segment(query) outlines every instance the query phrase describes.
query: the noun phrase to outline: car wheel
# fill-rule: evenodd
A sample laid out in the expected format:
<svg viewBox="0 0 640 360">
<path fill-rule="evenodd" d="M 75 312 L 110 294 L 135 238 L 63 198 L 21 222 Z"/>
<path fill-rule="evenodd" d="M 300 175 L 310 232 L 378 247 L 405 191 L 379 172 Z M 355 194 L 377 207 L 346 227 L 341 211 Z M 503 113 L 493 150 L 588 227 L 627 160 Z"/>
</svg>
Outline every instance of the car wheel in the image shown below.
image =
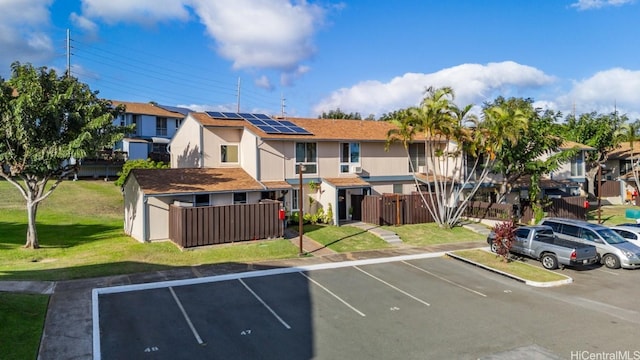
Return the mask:
<svg viewBox="0 0 640 360">
<path fill-rule="evenodd" d="M 497 253 L 498 249 L 498 247 L 496 243 L 492 241 L 490 247 L 491 252 L 496 253 Z"/>
<path fill-rule="evenodd" d="M 606 267 L 611 269 L 615 269 L 620 268 L 620 262 L 618 258 L 615 255 L 611 254 L 606 254 L 603 258 L 603 262 Z"/>
<path fill-rule="evenodd" d="M 543 254 L 540 260 L 544 268 L 549 270 L 553 270 L 558 268 L 558 263 L 556 257 L 552 254 Z"/>
</svg>

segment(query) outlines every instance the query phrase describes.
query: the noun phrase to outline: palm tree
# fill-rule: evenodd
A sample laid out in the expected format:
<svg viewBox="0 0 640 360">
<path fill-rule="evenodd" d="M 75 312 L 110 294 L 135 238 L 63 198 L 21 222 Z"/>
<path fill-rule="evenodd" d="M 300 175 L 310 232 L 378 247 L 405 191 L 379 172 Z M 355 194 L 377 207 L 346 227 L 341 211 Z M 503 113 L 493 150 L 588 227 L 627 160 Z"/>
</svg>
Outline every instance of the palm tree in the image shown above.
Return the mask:
<svg viewBox="0 0 640 360">
<path fill-rule="evenodd" d="M 634 147 L 636 142 L 640 140 L 640 120 L 636 120 L 635 122 L 622 125 L 619 135 L 622 142 L 628 142 L 630 147 L 631 168 L 633 176 L 636 189 L 640 189 L 640 178 L 639 174 L 640 170 L 637 165 L 638 161 L 636 161 L 634 151 Z"/>
</svg>

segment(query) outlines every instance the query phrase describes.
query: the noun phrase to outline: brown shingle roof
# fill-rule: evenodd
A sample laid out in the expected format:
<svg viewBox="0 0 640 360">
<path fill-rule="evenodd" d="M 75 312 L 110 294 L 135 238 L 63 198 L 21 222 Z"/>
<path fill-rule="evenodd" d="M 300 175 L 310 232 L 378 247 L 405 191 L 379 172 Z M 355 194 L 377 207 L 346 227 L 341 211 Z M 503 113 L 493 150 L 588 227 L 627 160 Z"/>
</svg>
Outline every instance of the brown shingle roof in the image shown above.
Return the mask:
<svg viewBox="0 0 640 360">
<path fill-rule="evenodd" d="M 177 168 L 175 169 L 134 169 L 131 173 L 137 181 L 143 192 L 147 195 L 186 193 L 221 192 L 244 191 L 257 191 L 264 190 L 263 186 L 241 168 Z"/>
<path fill-rule="evenodd" d="M 322 181 L 330 184 L 337 188 L 344 187 L 367 187 L 371 186 L 370 184 L 359 177 L 343 177 L 339 178 L 323 178 Z"/>
<path fill-rule="evenodd" d="M 591 150 L 595 150 L 593 147 L 579 143 L 568 140 L 564 140 L 562 144 L 560 146 L 561 149 L 570 149 L 576 147 L 581 150 L 587 150 L 587 151 Z"/>
<path fill-rule="evenodd" d="M 262 181 L 262 184 L 269 190 L 278 190 L 291 189 L 293 188 L 290 184 L 285 181 Z"/>
<path fill-rule="evenodd" d="M 180 113 L 169 111 L 161 107 L 148 103 L 127 102 L 123 101 L 113 100 L 112 101 L 113 106 L 124 105 L 126 108 L 125 112 L 128 113 L 146 115 L 175 118 L 184 118 L 185 116 Z"/>
<path fill-rule="evenodd" d="M 191 115 L 204 126 L 213 127 L 229 127 L 246 128 L 260 137 L 266 139 L 282 139 L 303 140 L 310 139 L 317 140 L 382 141 L 386 141 L 388 131 L 395 128 L 393 124 L 383 121 L 355 120 L 329 119 L 287 118 L 286 119 L 312 133 L 312 135 L 294 134 L 268 134 L 244 120 L 233 120 L 215 119 L 204 113 L 191 113 Z M 415 140 L 424 140 L 424 136 L 416 136 Z M 285 119 L 275 118 L 281 120 Z"/>
</svg>

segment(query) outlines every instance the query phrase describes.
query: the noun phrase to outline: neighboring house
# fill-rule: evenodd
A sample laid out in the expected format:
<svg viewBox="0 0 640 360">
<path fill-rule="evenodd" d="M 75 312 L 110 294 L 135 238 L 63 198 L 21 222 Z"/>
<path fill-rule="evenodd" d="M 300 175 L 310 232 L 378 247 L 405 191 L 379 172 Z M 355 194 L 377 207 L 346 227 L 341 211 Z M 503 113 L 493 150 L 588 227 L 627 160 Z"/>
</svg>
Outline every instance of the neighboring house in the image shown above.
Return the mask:
<svg viewBox="0 0 640 360">
<path fill-rule="evenodd" d="M 560 147 L 559 151 L 563 151 L 576 148 L 580 151 L 570 160 L 560 165 L 559 169 L 540 178 L 539 184 L 541 191 L 540 196 L 552 197 L 577 196 L 586 196 L 587 179 L 586 156 L 589 151 L 595 151 L 592 147 L 566 140 Z M 528 199 L 529 195 L 529 189 L 531 180 L 530 176 L 521 176 L 512 186 L 512 192 L 507 196 L 506 203 L 517 204 L 523 199 Z M 487 181 L 477 193 L 474 199 L 487 202 L 495 202 L 495 192 L 503 180 L 499 174 L 491 174 Z M 541 156 L 542 160 L 547 159 L 551 154 Z"/>
<path fill-rule="evenodd" d="M 142 103 L 118 101 L 114 100 L 112 102 L 114 106 L 123 105 L 127 108 L 124 113 L 114 120 L 114 125 L 135 125 L 135 129 L 133 133 L 126 135 L 124 139 L 115 146 L 115 149 L 119 150 L 127 154 L 127 159 L 150 159 L 168 161 L 167 145 L 180 126 L 183 120 L 190 110 L 189 109 L 160 105 L 152 103 Z"/>
<path fill-rule="evenodd" d="M 112 149 L 101 153 L 95 158 L 80 159 L 79 177 L 107 178 L 112 177 L 117 177 L 125 161 L 131 159 L 145 159 L 150 158 L 156 161 L 169 161 L 169 155 L 167 151 L 167 145 L 179 127 L 189 110 L 182 108 L 159 105 L 151 103 L 143 103 L 116 101 L 111 101 L 114 106 L 122 105 L 126 107 L 125 113 L 113 120 L 114 125 L 136 125 L 133 133 L 125 135 L 124 139 L 115 144 Z"/>
<path fill-rule="evenodd" d="M 615 188 L 614 186 L 607 186 L 612 189 L 608 193 L 603 191 L 603 196 L 606 196 L 608 202 L 615 203 L 632 202 L 637 196 L 632 195 L 637 191 L 637 186 L 632 169 L 635 162 L 637 170 L 638 159 L 640 156 L 640 143 L 635 143 L 633 150 L 628 142 L 623 142 L 617 148 L 609 153 L 607 159 L 602 169 L 602 177 L 603 185 L 615 181 L 619 181 L 619 195 L 613 195 Z"/>
</svg>

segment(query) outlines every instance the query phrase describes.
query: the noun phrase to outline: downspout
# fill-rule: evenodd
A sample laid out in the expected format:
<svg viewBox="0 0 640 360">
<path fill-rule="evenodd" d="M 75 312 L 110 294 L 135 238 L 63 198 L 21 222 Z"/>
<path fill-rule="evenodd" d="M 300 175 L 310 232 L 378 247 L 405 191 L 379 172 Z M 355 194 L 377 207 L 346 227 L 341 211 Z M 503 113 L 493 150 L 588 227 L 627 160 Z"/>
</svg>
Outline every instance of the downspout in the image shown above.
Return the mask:
<svg viewBox="0 0 640 360">
<path fill-rule="evenodd" d="M 200 125 L 199 142 L 199 155 L 200 157 L 199 162 L 199 166 L 200 168 L 204 168 L 204 150 L 203 146 L 204 142 L 203 128 L 204 128 L 201 123 Z"/>
<path fill-rule="evenodd" d="M 143 195 L 143 202 L 142 215 L 143 223 L 142 236 L 143 242 L 149 242 L 149 239 L 147 239 L 148 234 L 149 220 L 147 217 L 147 208 L 148 200 L 147 195 Z"/>
</svg>

